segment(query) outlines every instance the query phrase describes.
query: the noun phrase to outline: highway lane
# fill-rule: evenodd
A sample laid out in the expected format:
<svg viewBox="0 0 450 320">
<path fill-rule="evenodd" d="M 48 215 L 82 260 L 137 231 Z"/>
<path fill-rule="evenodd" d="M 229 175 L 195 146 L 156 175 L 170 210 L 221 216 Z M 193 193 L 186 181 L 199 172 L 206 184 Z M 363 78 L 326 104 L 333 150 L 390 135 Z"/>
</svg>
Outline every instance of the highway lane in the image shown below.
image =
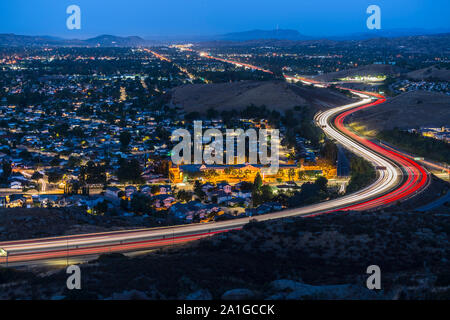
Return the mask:
<svg viewBox="0 0 450 320">
<path fill-rule="evenodd" d="M 357 135 L 344 126 L 344 119 L 349 115 L 362 109 L 376 105 L 384 102 L 385 98 L 377 94 L 369 93 L 371 95 L 379 99 L 371 104 L 358 107 L 340 114 L 334 121 L 337 128 L 348 137 L 349 137 L 386 158 L 400 166 L 406 176 L 406 181 L 401 187 L 367 204 L 360 204 L 349 207 L 348 209 L 355 210 L 364 210 L 373 207 L 373 205 L 381 205 L 391 203 L 397 201 L 406 199 L 414 195 L 420 190 L 427 186 L 429 180 L 428 173 L 419 165 L 414 161 L 397 152 L 385 149 L 370 141 Z M 354 91 L 357 93 L 361 91 Z"/>
<path fill-rule="evenodd" d="M 392 150 L 408 158 L 416 160 L 417 162 L 429 167 L 433 169 L 438 171 L 442 171 L 443 173 L 450 174 L 450 168 L 445 164 L 443 164 L 432 161 L 427 160 L 423 158 L 417 160 L 414 158 L 420 158 L 420 157 L 401 151 L 397 148 L 394 147 L 385 142 L 379 140 L 378 144 L 387 149 Z"/>
<path fill-rule="evenodd" d="M 273 72 L 267 69 L 262 68 L 254 65 L 233 60 L 220 58 L 221 57 L 216 57 L 211 55 L 206 52 L 201 52 L 188 48 L 182 48 L 179 50 L 183 51 L 187 51 L 192 52 L 197 54 L 201 57 L 212 60 L 214 60 L 234 65 L 234 66 L 241 67 L 248 69 L 261 71 L 269 74 L 273 74 Z"/>
<path fill-rule="evenodd" d="M 240 229 L 251 220 L 264 221 L 295 216 L 310 216 L 342 210 L 367 210 L 394 203 L 400 199 L 404 199 L 414 194 L 424 186 L 428 178 L 426 172 L 419 166 L 412 161 L 392 152 L 382 148 L 360 137 L 346 129 L 343 123 L 345 118 L 352 113 L 362 108 L 373 107 L 384 102 L 384 97 L 354 91 L 363 99 L 358 102 L 328 110 L 317 115 L 314 120 L 321 126 L 325 133 L 350 150 L 369 160 L 376 166 L 383 167 L 378 173 L 376 181 L 369 186 L 352 194 L 328 201 L 299 208 L 285 210 L 255 217 L 248 217 L 226 221 L 161 228 L 118 231 L 83 235 L 79 235 L 5 242 L 0 242 L 0 247 L 8 251 L 8 257 L 0 257 L 0 263 L 12 262 L 16 265 L 25 264 L 29 261 L 33 261 L 74 256 L 97 255 L 103 253 L 132 251 L 184 243 L 223 232 Z"/>
</svg>

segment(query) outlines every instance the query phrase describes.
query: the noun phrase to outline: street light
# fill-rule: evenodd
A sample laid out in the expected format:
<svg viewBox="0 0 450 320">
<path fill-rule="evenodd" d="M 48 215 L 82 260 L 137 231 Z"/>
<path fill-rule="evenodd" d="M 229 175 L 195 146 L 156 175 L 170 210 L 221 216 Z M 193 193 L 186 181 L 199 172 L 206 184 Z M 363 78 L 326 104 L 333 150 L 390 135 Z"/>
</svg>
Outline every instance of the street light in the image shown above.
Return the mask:
<svg viewBox="0 0 450 320">
<path fill-rule="evenodd" d="M 8 266 L 8 253 L 5 249 L 1 248 L 0 249 L 0 257 L 6 257 L 6 266 Z"/>
</svg>

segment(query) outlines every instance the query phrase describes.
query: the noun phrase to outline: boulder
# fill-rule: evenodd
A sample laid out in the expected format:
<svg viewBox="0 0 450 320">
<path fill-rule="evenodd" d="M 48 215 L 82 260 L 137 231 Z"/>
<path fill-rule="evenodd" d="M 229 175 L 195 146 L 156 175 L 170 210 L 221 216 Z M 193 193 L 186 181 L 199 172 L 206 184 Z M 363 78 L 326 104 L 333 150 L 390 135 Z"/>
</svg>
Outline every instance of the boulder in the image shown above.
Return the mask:
<svg viewBox="0 0 450 320">
<path fill-rule="evenodd" d="M 379 294 L 364 287 L 350 284 L 336 285 L 328 285 L 318 286 L 310 285 L 291 280 L 282 279 L 273 281 L 270 285 L 274 292 L 268 299 L 272 299 L 276 300 L 283 299 L 293 300 L 308 299 L 327 299 L 331 300 L 336 299 L 378 299 L 382 297 Z"/>
<path fill-rule="evenodd" d="M 212 300 L 212 296 L 210 292 L 208 290 L 204 289 L 200 289 L 187 295 L 185 299 L 188 300 Z"/>
<path fill-rule="evenodd" d="M 147 300 L 150 298 L 144 292 L 135 290 L 132 290 L 128 291 L 124 291 L 120 293 L 114 293 L 110 299 L 113 300 Z"/>
<path fill-rule="evenodd" d="M 224 300 L 239 300 L 252 299 L 255 295 L 253 291 L 245 288 L 237 288 L 239 289 L 234 289 L 226 291 L 222 296 L 221 299 Z"/>
</svg>

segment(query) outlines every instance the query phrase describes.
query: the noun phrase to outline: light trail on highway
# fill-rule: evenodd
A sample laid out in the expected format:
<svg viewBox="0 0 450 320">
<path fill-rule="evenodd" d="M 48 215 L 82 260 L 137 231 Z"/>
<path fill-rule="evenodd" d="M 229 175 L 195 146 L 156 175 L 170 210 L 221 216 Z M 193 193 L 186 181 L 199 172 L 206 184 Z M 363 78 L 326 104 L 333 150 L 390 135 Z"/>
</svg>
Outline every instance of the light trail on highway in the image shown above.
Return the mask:
<svg viewBox="0 0 450 320">
<path fill-rule="evenodd" d="M 162 61 L 165 61 L 171 63 L 176 67 L 183 73 L 187 75 L 191 80 L 197 79 L 198 78 L 196 76 L 191 73 L 185 68 L 175 63 L 170 59 L 156 52 L 149 49 L 143 49 L 143 51 L 149 53 L 153 55 L 158 59 Z M 205 79 L 199 78 L 198 79 L 201 79 L 204 83 L 209 83 L 209 81 Z"/>
<path fill-rule="evenodd" d="M 182 50 L 187 51 L 194 52 L 207 59 L 214 60 L 234 65 L 238 67 L 243 67 L 248 69 L 261 71 L 266 73 L 273 74 L 273 72 L 267 69 L 262 68 L 257 66 L 246 63 L 243 63 L 238 61 L 227 59 L 225 59 L 218 57 L 213 56 L 205 52 L 202 52 L 196 51 L 192 49 L 187 48 L 183 48 Z"/>
<path fill-rule="evenodd" d="M 406 157 L 414 160 L 436 170 L 439 170 L 447 174 L 450 174 L 450 168 L 441 164 L 425 160 L 424 158 L 417 160 L 417 156 L 412 155 L 401 151 L 385 143 L 380 141 L 379 144 L 385 148 L 392 150 Z"/>
<path fill-rule="evenodd" d="M 342 88 L 350 91 L 362 99 L 357 102 L 327 110 L 316 115 L 314 120 L 324 130 L 326 134 L 351 151 L 365 158 L 378 168 L 376 181 L 359 191 L 339 198 L 303 207 L 290 209 L 258 216 L 215 222 L 184 225 L 160 228 L 140 229 L 46 238 L 4 242 L 0 242 L 0 247 L 8 255 L 0 257 L 0 263 L 10 263 L 14 265 L 26 265 L 54 258 L 96 255 L 104 253 L 134 251 L 173 245 L 195 240 L 216 234 L 240 229 L 252 220 L 263 221 L 299 216 L 310 217 L 332 212 L 354 210 L 369 210 L 397 203 L 402 200 L 407 199 L 426 187 L 429 177 L 423 168 L 412 160 L 394 151 L 383 148 L 364 138 L 357 135 L 346 128 L 343 121 L 351 114 L 365 108 L 374 107 L 384 102 L 386 98 L 377 94 Z M 310 84 L 325 86 L 316 82 Z M 305 78 L 297 79 L 308 82 Z"/>
</svg>

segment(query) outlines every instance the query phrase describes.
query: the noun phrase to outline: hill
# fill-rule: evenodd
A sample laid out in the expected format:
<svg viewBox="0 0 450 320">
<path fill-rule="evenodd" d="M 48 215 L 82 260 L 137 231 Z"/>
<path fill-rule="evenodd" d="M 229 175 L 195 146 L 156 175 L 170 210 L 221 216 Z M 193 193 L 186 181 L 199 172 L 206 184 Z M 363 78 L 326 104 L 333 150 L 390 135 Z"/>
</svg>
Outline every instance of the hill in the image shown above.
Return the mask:
<svg viewBox="0 0 450 320">
<path fill-rule="evenodd" d="M 11 34 L 0 34 L 0 46 L 22 47 L 21 46 L 27 47 L 54 46 L 75 46 L 90 47 L 94 46 L 107 47 L 131 47 L 151 44 L 151 42 L 136 36 L 124 37 L 109 35 L 103 35 L 84 40 L 74 39 L 67 39 L 45 36 L 30 36 Z"/>
<path fill-rule="evenodd" d="M 243 41 L 263 39 L 273 39 L 296 40 L 303 40 L 311 38 L 303 35 L 296 30 L 282 29 L 277 29 L 275 30 L 255 30 L 240 32 L 230 33 L 218 36 L 217 36 L 216 40 L 239 41 Z"/>
<path fill-rule="evenodd" d="M 67 40 L 59 38 L 52 37 L 46 36 L 31 36 L 11 34 L 0 34 L 0 46 L 6 46 L 17 47 L 24 46 L 28 47 L 33 46 L 62 46 Z M 76 42 L 82 43 L 80 40 L 72 40 L 75 45 Z"/>
<path fill-rule="evenodd" d="M 239 110 L 251 105 L 260 106 L 264 105 L 270 109 L 275 109 L 279 111 L 284 111 L 300 105 L 310 105 L 317 109 L 321 109 L 348 103 L 352 100 L 344 95 L 328 89 L 306 87 L 302 87 L 281 81 L 267 81 L 263 82 L 253 81 L 244 81 L 240 82 L 211 84 L 191 84 L 178 87 L 173 90 L 171 94 L 171 103 L 176 106 L 182 107 L 188 112 L 196 111 L 203 112 L 212 107 L 218 111 L 234 109 Z"/>
<path fill-rule="evenodd" d="M 240 230 L 217 235 L 183 246 L 160 250 L 131 258 L 118 254 L 105 255 L 94 261 L 80 265 L 82 272 L 82 290 L 69 290 L 63 285 L 67 279 L 66 269 L 51 272 L 23 270 L 18 271 L 0 269 L 0 299 L 49 299 L 53 298 L 80 299 L 274 299 L 394 299 L 402 298 L 421 299 L 448 299 L 450 293 L 449 288 L 450 247 L 444 244 L 449 242 L 450 217 L 447 211 L 421 213 L 398 210 L 391 212 L 344 212 L 309 218 L 293 218 L 263 222 L 252 222 Z M 367 266 L 377 264 L 382 272 L 382 290 L 366 290 Z"/>
<path fill-rule="evenodd" d="M 132 47 L 139 46 L 147 44 L 147 41 L 137 36 L 121 37 L 110 35 L 102 35 L 97 37 L 96 37 L 85 40 L 86 44 L 94 46 L 111 47 Z"/>
<path fill-rule="evenodd" d="M 407 78 L 415 80 L 433 80 L 446 81 L 450 81 L 450 71 L 449 69 L 437 66 L 433 66 L 431 67 L 425 68 L 409 72 L 406 75 Z"/>
<path fill-rule="evenodd" d="M 421 91 L 414 91 L 401 94 L 389 100 L 385 103 L 372 108 L 368 108 L 355 113 L 351 122 L 364 125 L 368 131 L 374 130 L 377 131 L 388 129 L 392 129 L 396 127 L 401 129 L 416 128 L 423 126 L 437 126 L 448 125 L 450 122 L 450 96 L 444 94 Z"/>
</svg>

